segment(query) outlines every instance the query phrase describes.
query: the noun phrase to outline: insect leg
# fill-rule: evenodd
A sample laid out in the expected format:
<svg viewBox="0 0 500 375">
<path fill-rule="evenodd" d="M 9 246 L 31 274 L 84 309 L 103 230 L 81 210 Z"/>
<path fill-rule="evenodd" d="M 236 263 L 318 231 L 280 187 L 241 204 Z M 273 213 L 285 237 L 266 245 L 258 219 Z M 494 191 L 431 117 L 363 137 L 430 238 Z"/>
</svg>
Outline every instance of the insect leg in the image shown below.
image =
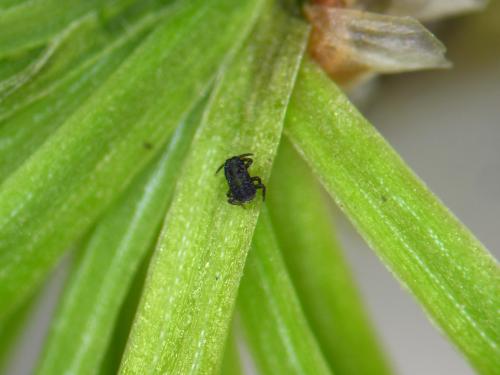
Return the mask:
<svg viewBox="0 0 500 375">
<path fill-rule="evenodd" d="M 256 182 L 254 185 L 256 189 L 262 189 L 263 202 L 265 199 L 266 192 L 266 188 L 265 186 L 262 182 L 260 177 L 254 176 L 256 177 L 251 177 L 252 182 Z"/>
<path fill-rule="evenodd" d="M 240 158 L 241 161 L 243 161 L 245 168 L 246 169 L 247 169 L 252 165 L 253 161 L 253 159 L 249 158 Z"/>
<path fill-rule="evenodd" d="M 242 202 L 235 200 L 231 195 L 228 200 L 228 204 L 229 203 L 233 205 L 237 205 L 242 207 L 245 208 Z"/>
<path fill-rule="evenodd" d="M 237 157 L 241 159 L 249 156 L 253 156 L 253 153 L 246 153 L 244 154 L 238 155 Z"/>
<path fill-rule="evenodd" d="M 223 163 L 217 170 L 215 174 L 217 174 L 225 165 L 225 163 Z"/>
</svg>

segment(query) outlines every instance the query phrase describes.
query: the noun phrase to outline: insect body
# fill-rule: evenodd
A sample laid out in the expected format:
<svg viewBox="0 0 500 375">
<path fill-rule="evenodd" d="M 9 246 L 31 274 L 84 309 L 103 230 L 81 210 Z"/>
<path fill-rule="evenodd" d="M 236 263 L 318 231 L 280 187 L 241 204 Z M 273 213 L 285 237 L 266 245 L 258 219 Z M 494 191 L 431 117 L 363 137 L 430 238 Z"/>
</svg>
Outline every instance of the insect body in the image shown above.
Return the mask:
<svg viewBox="0 0 500 375">
<path fill-rule="evenodd" d="M 262 189 L 263 201 L 265 198 L 265 193 L 266 189 L 260 178 L 256 176 L 252 177 L 248 174 L 248 169 L 254 161 L 248 157 L 254 154 L 248 153 L 237 156 L 234 156 L 226 160 L 224 164 L 217 169 L 217 173 L 223 168 L 229 188 L 227 195 L 229 203 L 235 205 L 241 205 L 252 200 L 255 196 L 258 189 Z"/>
</svg>

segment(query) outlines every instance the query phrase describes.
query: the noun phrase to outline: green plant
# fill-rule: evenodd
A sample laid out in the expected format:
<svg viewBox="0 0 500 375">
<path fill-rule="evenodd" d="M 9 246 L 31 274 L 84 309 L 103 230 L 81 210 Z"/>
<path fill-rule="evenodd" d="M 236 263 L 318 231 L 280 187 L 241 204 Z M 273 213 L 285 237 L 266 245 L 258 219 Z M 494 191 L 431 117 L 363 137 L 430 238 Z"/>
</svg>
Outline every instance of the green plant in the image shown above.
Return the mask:
<svg viewBox="0 0 500 375">
<path fill-rule="evenodd" d="M 387 373 L 391 371 L 377 343 L 335 239 L 316 177 L 381 259 L 480 372 L 491 375 L 500 367 L 498 306 L 500 274 L 495 260 L 463 225 L 429 191 L 319 67 L 304 55 L 310 30 L 294 1 L 252 0 L 134 1 L 130 0 L 95 2 L 8 1 L 0 18 L 0 324 L 0 356 L 5 353 L 35 291 L 71 244 L 81 245 L 37 370 L 40 374 L 109 372 L 119 368 L 121 373 L 217 373 L 227 346 L 224 371 L 235 367 L 233 344 L 225 345 L 249 249 L 248 269 L 242 281 L 238 316 L 262 373 Z M 251 169 L 269 183 L 268 210 L 257 200 L 244 209 L 226 204 L 224 178 L 213 174 L 226 157 L 252 151 L 258 161 Z M 124 352 L 110 354 L 124 332 L 130 332 Z M 32 21 L 26 28 L 18 25 L 28 15 Z M 292 186 L 287 180 L 296 175 L 299 182 Z M 308 198 L 300 200 L 300 191 L 307 191 Z M 45 19 L 57 19 L 45 27 Z"/>
</svg>

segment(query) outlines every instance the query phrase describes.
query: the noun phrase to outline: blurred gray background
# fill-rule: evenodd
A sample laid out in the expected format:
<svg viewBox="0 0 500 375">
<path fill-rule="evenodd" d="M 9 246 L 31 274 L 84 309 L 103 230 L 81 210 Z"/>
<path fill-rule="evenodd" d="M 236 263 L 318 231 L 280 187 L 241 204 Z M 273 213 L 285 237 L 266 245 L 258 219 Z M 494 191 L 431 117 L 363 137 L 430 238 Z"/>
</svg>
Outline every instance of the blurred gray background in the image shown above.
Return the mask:
<svg viewBox="0 0 500 375">
<path fill-rule="evenodd" d="M 486 21 L 488 15 L 482 14 L 456 20 L 437 33 L 449 48 L 448 55 L 455 67 L 447 71 L 424 72 L 382 78 L 375 93 L 363 110 L 366 115 L 414 170 L 441 199 L 499 259 L 500 253 L 500 124 L 500 35 L 498 23 L 491 24 Z M 465 375 L 474 373 L 464 359 L 427 319 L 411 296 L 404 292 L 345 219 L 339 216 L 338 225 L 341 239 L 380 337 L 397 372 L 403 375 L 440 375 L 444 374 Z M 46 292 L 46 297 L 38 307 L 37 318 L 31 321 L 29 328 L 24 334 L 8 373 L 14 375 L 30 373 L 49 322 L 64 269 L 58 269 Z"/>
</svg>

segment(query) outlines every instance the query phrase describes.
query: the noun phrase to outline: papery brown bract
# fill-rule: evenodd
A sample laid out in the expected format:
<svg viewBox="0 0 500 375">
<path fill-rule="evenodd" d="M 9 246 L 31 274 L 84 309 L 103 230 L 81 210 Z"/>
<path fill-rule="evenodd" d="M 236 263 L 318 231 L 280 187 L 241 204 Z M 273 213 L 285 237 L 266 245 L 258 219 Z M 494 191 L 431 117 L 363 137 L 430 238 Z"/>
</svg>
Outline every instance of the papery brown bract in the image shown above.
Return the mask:
<svg viewBox="0 0 500 375">
<path fill-rule="evenodd" d="M 350 86 L 375 73 L 396 73 L 424 69 L 449 67 L 449 63 L 444 56 L 445 48 L 425 27 L 416 20 L 410 17 L 403 17 L 391 16 L 352 9 L 317 5 L 309 5 L 304 8 L 305 14 L 313 27 L 309 47 L 310 54 L 335 81 L 344 86 Z"/>
</svg>

